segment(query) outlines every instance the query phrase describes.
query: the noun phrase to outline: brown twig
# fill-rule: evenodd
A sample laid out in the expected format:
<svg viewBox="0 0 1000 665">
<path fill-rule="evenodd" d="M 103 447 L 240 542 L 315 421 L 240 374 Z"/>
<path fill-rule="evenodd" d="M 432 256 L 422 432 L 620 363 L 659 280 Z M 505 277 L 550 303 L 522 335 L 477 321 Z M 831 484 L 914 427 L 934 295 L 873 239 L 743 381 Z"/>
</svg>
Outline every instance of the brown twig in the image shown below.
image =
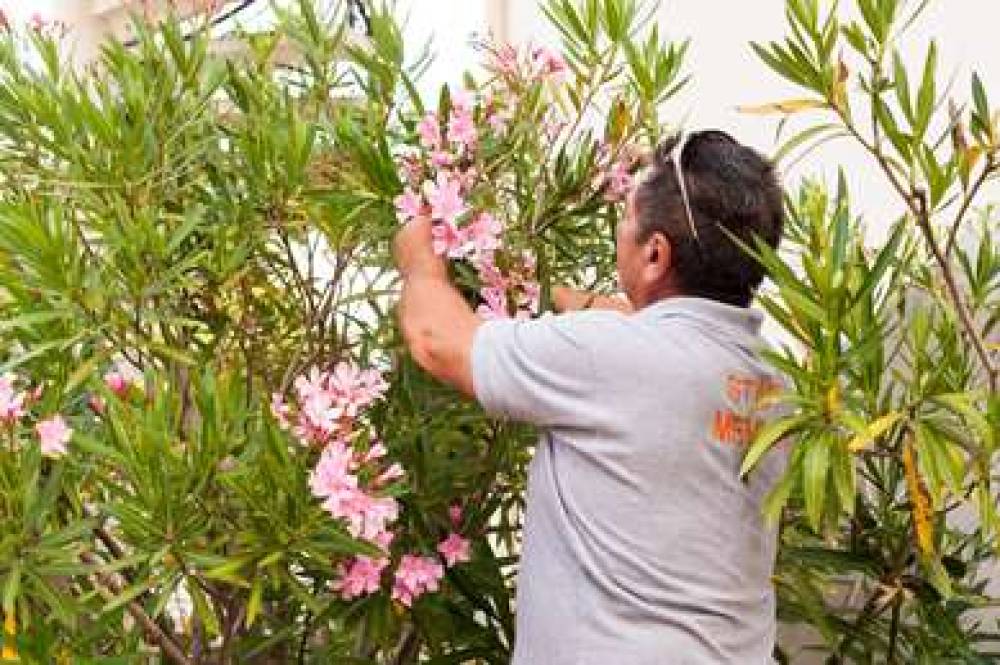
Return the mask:
<svg viewBox="0 0 1000 665">
<path fill-rule="evenodd" d="M 126 608 L 129 613 L 144 629 L 147 642 L 159 647 L 167 658 L 176 665 L 193 665 L 192 661 L 188 658 L 174 639 L 146 613 L 145 609 L 138 603 L 131 601 L 126 604 Z M 122 593 L 122 587 L 113 576 L 105 573 L 95 572 L 94 577 L 99 584 L 98 590 L 107 600 Z M 102 561 L 90 552 L 84 552 L 79 555 L 82 561 L 95 566 L 102 565 Z"/>
<path fill-rule="evenodd" d="M 921 190 L 916 190 L 915 195 L 918 210 L 917 221 L 927 243 L 941 268 L 942 276 L 957 313 L 988 376 L 990 391 L 995 394 L 997 388 L 997 372 L 992 362 L 984 341 L 978 331 L 959 288 L 948 259 L 936 241 L 931 224 L 927 207 L 926 193 Z"/>
</svg>

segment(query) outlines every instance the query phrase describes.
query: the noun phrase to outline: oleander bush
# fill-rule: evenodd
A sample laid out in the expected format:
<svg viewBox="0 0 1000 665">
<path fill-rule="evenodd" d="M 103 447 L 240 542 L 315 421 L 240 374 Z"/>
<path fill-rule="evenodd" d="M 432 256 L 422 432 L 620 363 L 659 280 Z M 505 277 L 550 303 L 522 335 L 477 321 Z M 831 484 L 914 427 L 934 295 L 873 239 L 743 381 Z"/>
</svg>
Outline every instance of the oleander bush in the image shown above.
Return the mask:
<svg viewBox="0 0 1000 665">
<path fill-rule="evenodd" d="M 402 348 L 392 307 L 398 286 L 390 255 L 390 238 L 409 214 L 432 214 L 439 223 L 435 243 L 453 259 L 456 279 L 484 316 L 534 316 L 548 308 L 553 283 L 609 288 L 613 279 L 613 231 L 641 146 L 653 144 L 663 130 L 662 105 L 682 87 L 684 45 L 665 43 L 647 21 L 651 7 L 618 0 L 548 3 L 546 13 L 564 37 L 563 48 L 483 42 L 476 70 L 427 100 L 416 92 L 426 53 L 406 48 L 392 7 L 367 4 L 368 35 L 351 30 L 346 3 L 325 10 L 303 0 L 281 11 L 273 31 L 229 36 L 224 52 L 214 47 L 210 13 L 152 23 L 136 16 L 134 43 L 106 42 L 97 61 L 79 72 L 70 67 L 59 29 L 9 26 L 0 44 L 0 236 L 1 334 L 0 567 L 5 656 L 27 662 L 174 662 L 506 663 L 513 638 L 513 596 L 526 470 L 534 435 L 527 427 L 488 419 L 474 404 L 422 374 Z"/>
<path fill-rule="evenodd" d="M 419 370 L 403 349 L 393 310 L 398 283 L 389 252 L 394 231 L 416 215 L 434 219 L 434 243 L 469 302 L 484 317 L 535 317 L 550 310 L 553 285 L 614 290 L 614 230 L 644 153 L 675 128 L 663 107 L 686 83 L 686 42 L 666 42 L 655 20 L 657 5 L 637 0 L 545 0 L 560 44 L 480 43 L 471 71 L 428 99 L 417 90 L 429 54 L 406 43 L 391 4 L 365 3 L 366 31 L 352 29 L 347 4 L 297 0 L 269 30 L 213 40 L 212 12 L 151 22 L 135 16 L 133 42 L 107 42 L 93 65 L 74 71 L 58 27 L 3 25 L 0 47 L 0 597 L 3 659 L 15 662 L 326 663 L 507 663 L 514 636 L 513 595 L 532 428 L 495 419 Z M 995 561 L 997 519 L 993 475 L 998 423 L 997 293 L 1000 258 L 986 186 L 996 176 L 1000 118 L 977 76 L 966 86 L 943 86 L 932 44 L 919 71 L 905 67 L 896 43 L 928 2 L 786 0 L 788 37 L 753 47 L 765 65 L 803 90 L 803 97 L 747 109 L 798 127 L 774 158 L 822 157 L 821 144 L 834 139 L 860 142 L 902 204 L 899 219 L 853 206 L 845 181 L 788 183 L 787 230 L 783 251 L 748 245 L 771 274 L 758 300 L 784 332 L 769 360 L 789 378 L 776 420 L 762 424 L 746 454 L 745 474 L 771 445 L 788 445 L 790 470 L 769 498 L 766 514 L 782 528 L 776 579 L 781 620 L 810 627 L 814 651 L 829 663 L 987 663 L 995 626 L 984 570 Z M 781 641 L 775 655 L 792 663 L 803 645 Z M 885 241 L 873 248 L 867 226 L 888 227 Z"/>
</svg>

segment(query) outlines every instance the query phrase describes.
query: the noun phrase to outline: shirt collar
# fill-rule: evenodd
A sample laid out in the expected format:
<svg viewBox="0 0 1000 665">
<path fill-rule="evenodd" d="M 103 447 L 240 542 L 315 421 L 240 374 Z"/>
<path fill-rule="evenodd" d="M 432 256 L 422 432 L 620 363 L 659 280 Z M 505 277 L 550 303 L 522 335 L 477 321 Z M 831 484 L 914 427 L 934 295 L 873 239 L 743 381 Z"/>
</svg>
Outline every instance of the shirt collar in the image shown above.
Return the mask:
<svg viewBox="0 0 1000 665">
<path fill-rule="evenodd" d="M 755 309 L 736 306 L 705 298 L 686 296 L 671 296 L 655 302 L 638 311 L 635 316 L 653 319 L 674 316 L 688 316 L 718 325 L 719 324 L 736 328 L 753 335 L 759 334 L 763 319 L 762 313 Z"/>
</svg>

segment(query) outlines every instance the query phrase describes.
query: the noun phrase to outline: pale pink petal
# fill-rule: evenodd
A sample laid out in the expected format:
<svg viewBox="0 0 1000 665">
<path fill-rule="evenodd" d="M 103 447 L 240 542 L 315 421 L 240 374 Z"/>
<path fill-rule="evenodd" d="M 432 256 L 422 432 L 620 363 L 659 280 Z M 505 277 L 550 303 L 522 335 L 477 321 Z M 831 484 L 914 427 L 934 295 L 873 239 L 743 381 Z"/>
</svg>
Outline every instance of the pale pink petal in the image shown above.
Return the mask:
<svg viewBox="0 0 1000 665">
<path fill-rule="evenodd" d="M 404 193 L 396 197 L 394 202 L 397 212 L 397 219 L 402 223 L 407 222 L 421 215 L 423 211 L 424 201 L 421 195 L 411 189 L 407 188 Z"/>
<path fill-rule="evenodd" d="M 420 122 L 417 126 L 417 131 L 420 137 L 421 144 L 428 149 L 432 149 L 438 147 L 441 141 L 440 127 L 440 123 L 436 114 L 428 113 Z"/>
<path fill-rule="evenodd" d="M 440 172 L 436 181 L 426 181 L 424 188 L 426 197 L 431 207 L 431 216 L 434 221 L 457 223 L 459 217 L 467 211 L 467 205 L 461 193 L 461 184 L 459 180 L 451 178 L 448 174 Z"/>
<path fill-rule="evenodd" d="M 453 532 L 437 546 L 437 550 L 444 558 L 448 566 L 451 567 L 459 563 L 470 561 L 470 549 L 471 545 L 470 541 Z"/>
<path fill-rule="evenodd" d="M 64 455 L 67 451 L 66 446 L 72 435 L 72 431 L 66 424 L 61 415 L 57 414 L 37 423 L 35 428 L 40 440 L 41 450 L 44 455 L 56 457 Z"/>
</svg>

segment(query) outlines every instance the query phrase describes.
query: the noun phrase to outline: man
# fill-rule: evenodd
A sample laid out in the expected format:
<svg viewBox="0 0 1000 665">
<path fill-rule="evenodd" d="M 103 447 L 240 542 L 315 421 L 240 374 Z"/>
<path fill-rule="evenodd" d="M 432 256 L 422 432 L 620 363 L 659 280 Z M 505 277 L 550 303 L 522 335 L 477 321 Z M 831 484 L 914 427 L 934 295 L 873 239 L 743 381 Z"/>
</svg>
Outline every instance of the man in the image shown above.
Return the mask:
<svg viewBox="0 0 1000 665">
<path fill-rule="evenodd" d="M 784 468 L 781 454 L 770 454 L 746 481 L 737 477 L 746 445 L 760 419 L 754 402 L 777 383 L 758 357 L 760 316 L 748 308 L 764 270 L 732 240 L 734 235 L 750 245 L 755 236 L 776 247 L 782 230 L 782 194 L 770 163 L 720 131 L 693 134 L 683 147 L 674 139 L 661 146 L 632 196 L 617 234 L 617 269 L 627 301 L 558 288 L 553 299 L 561 314 L 530 321 L 480 321 L 449 282 L 445 264 L 431 250 L 430 222 L 413 221 L 399 233 L 395 252 L 404 283 L 400 306 L 401 327 L 413 356 L 428 372 L 478 400 L 487 412 L 535 424 L 543 429 L 529 473 L 526 520 L 518 587 L 515 665 L 642 665 L 770 662 L 775 630 L 775 602 L 771 581 L 777 534 L 762 522 L 761 502 Z"/>
</svg>

